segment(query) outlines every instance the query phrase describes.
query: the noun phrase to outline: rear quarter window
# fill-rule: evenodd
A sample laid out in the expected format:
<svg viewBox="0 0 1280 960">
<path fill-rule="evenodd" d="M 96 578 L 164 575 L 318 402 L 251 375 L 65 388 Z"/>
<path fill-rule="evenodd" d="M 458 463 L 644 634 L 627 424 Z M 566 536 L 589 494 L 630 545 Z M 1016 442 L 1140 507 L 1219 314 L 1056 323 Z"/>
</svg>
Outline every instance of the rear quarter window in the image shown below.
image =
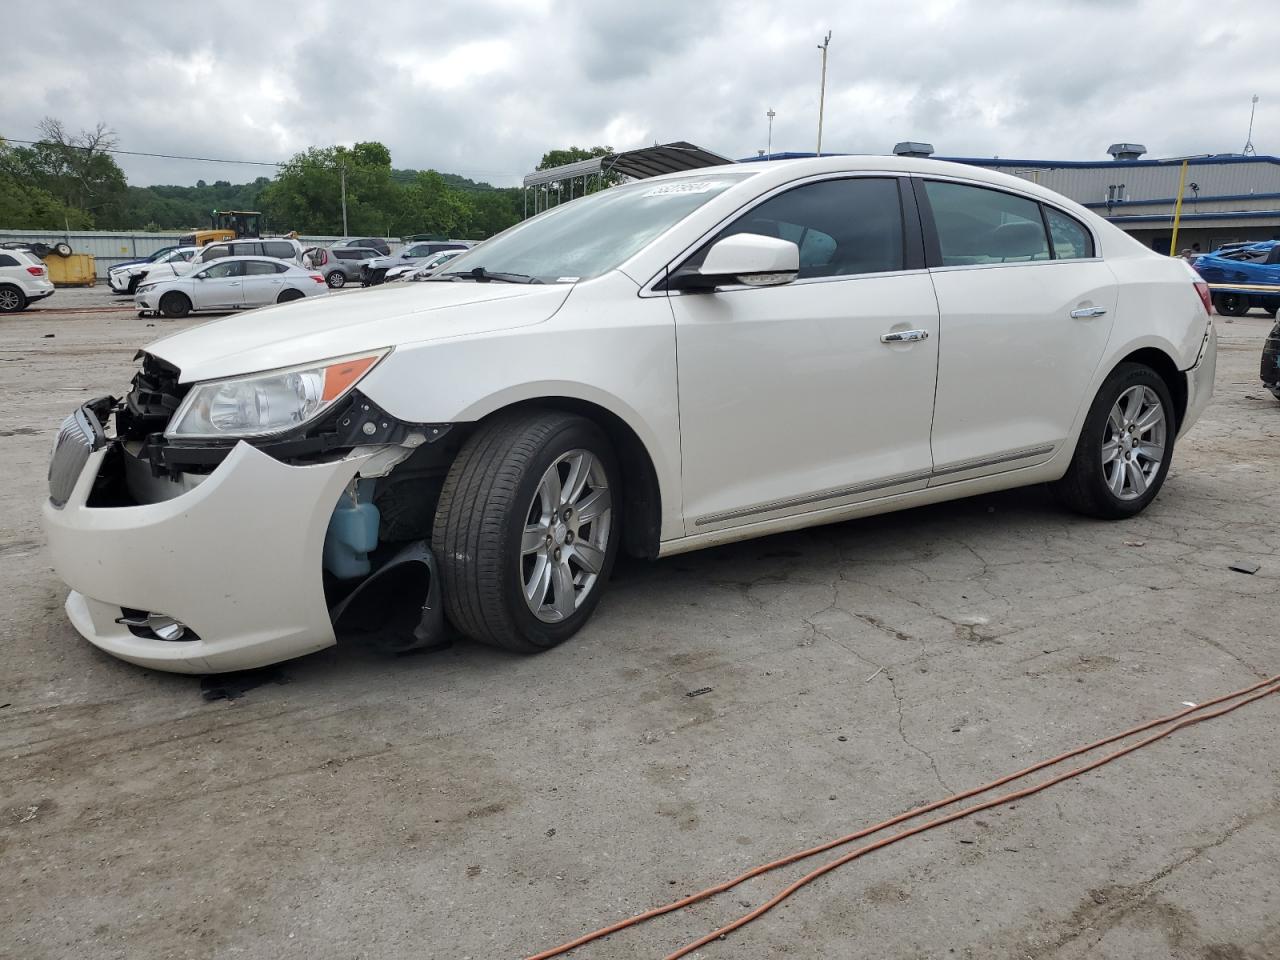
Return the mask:
<svg viewBox="0 0 1280 960">
<path fill-rule="evenodd" d="M 268 256 L 283 259 L 293 259 L 295 255 L 294 249 L 291 243 L 280 241 L 264 241 L 262 245 L 264 254 Z"/>
<path fill-rule="evenodd" d="M 12 256 L 7 254 L 0 254 L 0 267 L 7 267 L 20 266 L 19 261 Z"/>
</svg>

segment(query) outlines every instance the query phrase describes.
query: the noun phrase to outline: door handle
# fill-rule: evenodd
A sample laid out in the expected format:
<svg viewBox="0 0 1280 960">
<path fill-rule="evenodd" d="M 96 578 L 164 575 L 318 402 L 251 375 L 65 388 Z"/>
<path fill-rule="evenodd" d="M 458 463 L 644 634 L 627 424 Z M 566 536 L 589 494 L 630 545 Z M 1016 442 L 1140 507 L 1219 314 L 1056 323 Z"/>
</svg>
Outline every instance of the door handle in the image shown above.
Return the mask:
<svg viewBox="0 0 1280 960">
<path fill-rule="evenodd" d="M 233 281 L 228 285 L 233 286 L 237 286 L 241 285 L 239 281 Z"/>
<path fill-rule="evenodd" d="M 896 343 L 915 342 L 927 340 L 929 336 L 929 331 L 921 329 L 899 331 L 881 335 L 880 340 L 883 343 Z"/>
<path fill-rule="evenodd" d="M 1079 308 L 1071 311 L 1070 316 L 1075 319 L 1093 318 L 1105 315 L 1108 310 L 1104 307 L 1096 307 L 1089 307 Z"/>
</svg>

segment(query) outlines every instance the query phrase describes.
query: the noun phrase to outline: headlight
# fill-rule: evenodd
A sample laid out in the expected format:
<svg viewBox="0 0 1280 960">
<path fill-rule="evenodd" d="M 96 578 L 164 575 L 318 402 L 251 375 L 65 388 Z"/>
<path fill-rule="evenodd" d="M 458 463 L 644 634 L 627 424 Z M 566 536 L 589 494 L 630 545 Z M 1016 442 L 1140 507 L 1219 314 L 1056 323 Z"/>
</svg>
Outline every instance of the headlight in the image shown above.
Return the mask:
<svg viewBox="0 0 1280 960">
<path fill-rule="evenodd" d="M 206 438 L 241 438 L 267 436 L 288 430 L 313 420 L 349 391 L 389 350 L 374 353 L 333 359 L 312 365 L 195 384 L 189 392 L 164 433 L 168 439 Z"/>
</svg>

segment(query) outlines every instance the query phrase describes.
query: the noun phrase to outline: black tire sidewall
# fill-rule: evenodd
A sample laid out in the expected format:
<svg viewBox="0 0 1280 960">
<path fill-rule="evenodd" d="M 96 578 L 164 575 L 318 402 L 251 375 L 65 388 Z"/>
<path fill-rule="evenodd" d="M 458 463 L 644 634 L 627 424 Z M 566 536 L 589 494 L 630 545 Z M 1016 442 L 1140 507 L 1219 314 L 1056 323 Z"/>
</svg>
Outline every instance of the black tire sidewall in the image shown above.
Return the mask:
<svg viewBox="0 0 1280 960">
<path fill-rule="evenodd" d="M 515 490 L 512 509 L 504 520 L 501 550 L 502 592 L 507 614 L 515 626 L 517 633 L 539 650 L 554 647 L 576 633 L 591 616 L 604 592 L 612 570 L 621 537 L 620 516 L 620 472 L 609 441 L 590 421 L 576 419 L 570 421 L 550 436 L 530 461 Z M 613 503 L 610 534 L 603 567 L 591 591 L 573 615 L 557 623 L 545 623 L 534 614 L 524 599 L 521 575 L 520 550 L 526 516 L 543 475 L 549 466 L 563 454 L 574 449 L 586 449 L 601 461 L 607 475 Z"/>
<path fill-rule="evenodd" d="M 1087 471 L 1084 482 L 1091 488 L 1090 492 L 1106 516 L 1118 519 L 1136 515 L 1146 508 L 1160 492 L 1171 465 L 1177 430 L 1175 410 L 1169 390 L 1163 379 L 1148 367 L 1138 364 L 1124 364 L 1111 375 L 1100 390 L 1087 416 L 1081 433 L 1080 446 L 1086 454 L 1077 467 Z M 1135 500 L 1123 500 L 1114 494 L 1107 483 L 1100 456 L 1102 438 L 1111 409 L 1124 391 L 1139 385 L 1150 387 L 1158 396 L 1163 407 L 1167 425 L 1165 451 L 1159 470 L 1143 495 Z"/>
<path fill-rule="evenodd" d="M 281 293 L 277 299 L 277 304 L 290 303 L 306 296 L 300 291 L 289 289 Z"/>
<path fill-rule="evenodd" d="M 170 291 L 162 296 L 157 306 L 162 315 L 172 318 L 182 318 L 189 314 L 191 309 L 190 300 L 182 293 L 175 291 Z M 177 309 L 167 306 L 167 304 L 179 304 Z"/>
</svg>

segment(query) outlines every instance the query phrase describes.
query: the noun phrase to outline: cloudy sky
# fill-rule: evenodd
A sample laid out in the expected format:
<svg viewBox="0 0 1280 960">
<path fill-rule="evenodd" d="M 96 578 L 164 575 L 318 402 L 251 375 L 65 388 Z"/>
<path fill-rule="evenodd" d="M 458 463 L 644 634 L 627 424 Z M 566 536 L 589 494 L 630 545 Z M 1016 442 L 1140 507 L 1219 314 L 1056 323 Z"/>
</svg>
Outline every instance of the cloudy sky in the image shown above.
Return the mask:
<svg viewBox="0 0 1280 960">
<path fill-rule="evenodd" d="M 61 15 L 49 10 L 23 24 L 23 43 L 8 45 L 0 69 L 0 137 L 31 140 L 42 116 L 53 115 L 75 130 L 103 121 L 116 131 L 121 150 L 276 162 L 308 146 L 378 139 L 389 146 L 396 167 L 434 168 L 504 185 L 517 183 L 547 149 L 573 144 L 629 147 L 685 139 L 735 158 L 766 148 L 766 110 L 774 109 L 773 150 L 814 150 L 817 124 L 820 39 L 831 30 L 824 150 L 881 154 L 903 139 L 931 141 L 942 155 L 1064 159 L 1101 158 L 1112 141 L 1137 140 L 1157 156 L 1242 150 L 1253 92 L 1261 95 L 1253 140 L 1259 153 L 1280 153 L 1280 45 L 1271 4 L 1241 0 L 844 0 L 655 0 L 618 4 L 569 0 L 444 0 L 428 4 L 339 0 L 232 2 L 206 4 L 85 3 Z M 130 181 L 140 184 L 252 179 L 272 168 L 119 156 Z"/>
</svg>

